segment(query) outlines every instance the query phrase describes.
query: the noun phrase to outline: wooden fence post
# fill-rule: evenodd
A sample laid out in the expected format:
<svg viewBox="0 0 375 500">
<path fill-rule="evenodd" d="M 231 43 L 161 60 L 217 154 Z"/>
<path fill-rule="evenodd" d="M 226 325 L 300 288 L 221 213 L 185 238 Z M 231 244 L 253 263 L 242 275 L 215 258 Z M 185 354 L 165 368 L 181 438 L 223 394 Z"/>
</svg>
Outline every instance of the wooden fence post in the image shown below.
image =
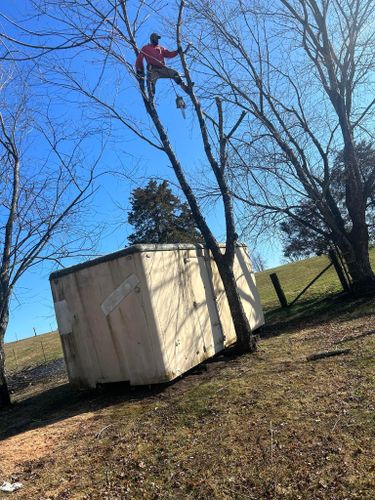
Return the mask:
<svg viewBox="0 0 375 500">
<path fill-rule="evenodd" d="M 284 308 L 288 307 L 288 303 L 283 290 L 280 283 L 276 273 L 273 273 L 269 275 L 272 282 L 282 308 Z"/>
</svg>

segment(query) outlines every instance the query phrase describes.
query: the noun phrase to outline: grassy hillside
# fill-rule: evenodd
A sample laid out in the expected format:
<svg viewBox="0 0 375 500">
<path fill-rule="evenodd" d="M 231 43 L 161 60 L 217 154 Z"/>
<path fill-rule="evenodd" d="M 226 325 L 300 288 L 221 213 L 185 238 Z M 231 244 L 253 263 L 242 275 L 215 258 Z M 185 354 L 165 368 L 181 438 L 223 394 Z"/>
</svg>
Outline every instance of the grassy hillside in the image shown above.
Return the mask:
<svg viewBox="0 0 375 500">
<path fill-rule="evenodd" d="M 62 361 L 54 361 L 62 356 L 58 333 L 52 333 L 7 344 L 7 367 L 15 392 L 13 397 L 17 404 L 11 409 L 0 413 L 0 482 L 16 476 L 25 486 L 14 494 L 14 498 L 95 499 L 184 499 L 243 500 L 251 499 L 294 500 L 300 498 L 327 500 L 344 499 L 372 500 L 375 487 L 375 418 L 375 362 L 375 300 L 350 301 L 332 297 L 321 300 L 327 293 L 339 290 L 334 272 L 327 273 L 304 298 L 305 302 L 281 312 L 268 275 L 272 269 L 257 276 L 268 325 L 264 330 L 257 353 L 234 358 L 228 353 L 207 362 L 206 370 L 195 371 L 168 385 L 109 394 L 82 393 L 67 384 Z M 325 258 L 315 258 L 275 269 L 290 301 L 326 264 Z M 305 357 L 314 351 L 350 348 L 349 354 L 308 362 Z"/>
<path fill-rule="evenodd" d="M 279 302 L 269 276 L 271 273 L 276 272 L 286 295 L 288 302 L 291 302 L 306 285 L 314 278 L 328 265 L 329 261 L 326 256 L 321 256 L 308 259 L 270 269 L 256 275 L 257 284 L 260 294 L 263 307 L 266 312 L 279 307 Z M 332 267 L 301 297 L 301 302 L 324 297 L 328 294 L 338 292 L 342 290 L 341 286 L 335 271 Z M 375 248 L 373 248 L 370 253 L 371 260 L 373 268 L 375 269 Z"/>
<path fill-rule="evenodd" d="M 263 307 L 266 312 L 279 307 L 280 305 L 270 278 L 271 273 L 276 272 L 289 304 L 295 298 L 312 279 L 329 264 L 329 259 L 325 256 L 320 256 L 288 264 L 264 271 L 256 274 L 257 284 L 260 294 Z M 340 291 L 340 283 L 333 268 L 330 268 L 306 293 L 301 300 L 304 301 L 332 293 Z"/>
<path fill-rule="evenodd" d="M 308 314 L 315 307 L 318 315 L 327 313 L 326 309 L 331 307 L 331 303 L 324 303 L 322 309 L 317 308 L 316 304 L 311 304 L 311 300 L 320 299 L 327 295 L 341 290 L 340 284 L 335 271 L 331 268 L 313 285 L 292 310 L 279 311 L 279 303 L 269 276 L 273 272 L 277 273 L 288 300 L 291 301 L 328 263 L 327 257 L 323 256 L 304 260 L 270 269 L 256 275 L 257 284 L 263 306 L 268 324 L 281 320 L 288 320 Z M 8 372 L 22 369 L 26 367 L 35 366 L 44 362 L 46 357 L 47 361 L 57 359 L 63 356 L 59 338 L 57 333 L 54 332 L 6 344 L 5 348 L 6 354 L 6 364 Z M 365 313 L 373 311 L 373 306 L 358 304 L 357 309 Z M 375 248 L 371 253 L 372 262 L 375 268 Z M 270 312 L 276 309 L 275 313 Z"/>
<path fill-rule="evenodd" d="M 262 341 L 256 354 L 238 358 L 222 357 L 209 363 L 207 372 L 190 374 L 170 385 L 148 390 L 135 390 L 130 394 L 98 395 L 77 393 L 67 385 L 57 386 L 25 400 L 10 411 L 0 414 L 0 467 L 4 480 L 14 474 L 25 485 L 13 498 L 96 499 L 187 499 L 240 500 L 255 499 L 294 500 L 300 498 L 327 500 L 344 499 L 372 500 L 375 487 L 374 437 L 375 379 L 374 362 L 375 336 L 360 336 L 373 328 L 375 315 L 354 320 L 333 321 L 310 328 L 296 328 Z M 352 351 L 347 355 L 308 363 L 305 356 L 311 352 L 347 346 Z M 344 340 L 354 335 L 358 338 Z"/>
<path fill-rule="evenodd" d="M 63 357 L 60 340 L 57 332 L 49 333 L 32 337 L 15 342 L 7 343 L 5 346 L 6 360 L 6 367 L 8 372 L 18 371 L 26 367 L 36 366 L 47 361 L 49 361 Z"/>
</svg>

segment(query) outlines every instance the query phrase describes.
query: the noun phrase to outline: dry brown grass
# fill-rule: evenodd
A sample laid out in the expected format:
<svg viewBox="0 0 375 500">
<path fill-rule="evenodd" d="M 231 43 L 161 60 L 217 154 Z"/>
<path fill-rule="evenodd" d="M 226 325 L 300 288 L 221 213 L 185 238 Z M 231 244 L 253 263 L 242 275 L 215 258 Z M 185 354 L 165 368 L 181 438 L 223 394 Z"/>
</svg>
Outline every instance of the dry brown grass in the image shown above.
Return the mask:
<svg viewBox="0 0 375 500">
<path fill-rule="evenodd" d="M 48 379 L 20 386 L 13 398 L 17 403 L 13 409 L 0 415 L 0 482 L 15 474 L 25 485 L 13 498 L 36 499 L 319 499 L 333 500 L 374 499 L 375 483 L 374 437 L 375 433 L 375 334 L 336 344 L 338 340 L 374 329 L 375 319 L 375 301 L 351 301 L 333 297 L 319 301 L 322 294 L 338 289 L 333 273 L 328 274 L 305 298 L 309 301 L 287 310 L 269 311 L 263 339 L 256 354 L 235 358 L 227 356 L 207 364 L 208 370 L 198 374 L 190 374 L 168 386 L 137 390 L 127 394 L 100 395 L 76 392 L 66 384 L 66 379 L 61 372 L 54 372 Z M 12 374 L 44 363 L 43 345 L 48 361 L 62 356 L 58 335 L 50 334 L 7 345 L 7 370 Z M 302 275 L 307 279 L 318 273 L 324 262 L 317 258 L 280 269 L 280 278 L 291 298 L 300 288 Z M 306 362 L 306 354 L 337 347 L 351 347 L 350 355 Z M 257 277 L 265 306 L 272 309 L 277 302 L 266 272 Z"/>
<path fill-rule="evenodd" d="M 219 360 L 208 365 L 208 371 L 198 375 L 189 375 L 158 393 L 136 392 L 130 397 L 109 396 L 108 404 L 93 410 L 97 396 L 82 398 L 80 414 L 78 396 L 74 402 L 76 415 L 65 419 L 66 434 L 62 430 L 57 443 L 51 415 L 35 429 L 24 431 L 23 438 L 36 443 L 42 427 L 44 443 L 50 437 L 53 446 L 37 459 L 13 464 L 26 488 L 13 496 L 17 498 L 177 499 L 193 498 L 208 499 L 372 499 L 375 486 L 374 440 L 375 430 L 374 364 L 375 336 L 362 337 L 342 344 L 352 349 L 349 355 L 306 363 L 305 356 L 313 351 L 336 348 L 335 342 L 347 335 L 355 335 L 374 328 L 375 314 L 344 321 L 332 320 L 315 327 L 303 328 L 299 327 L 261 342 L 257 354 Z M 12 440 L 19 439 L 19 435 L 5 440 L 10 454 Z M 64 409 L 68 414 L 70 402 L 66 399 Z"/>
</svg>

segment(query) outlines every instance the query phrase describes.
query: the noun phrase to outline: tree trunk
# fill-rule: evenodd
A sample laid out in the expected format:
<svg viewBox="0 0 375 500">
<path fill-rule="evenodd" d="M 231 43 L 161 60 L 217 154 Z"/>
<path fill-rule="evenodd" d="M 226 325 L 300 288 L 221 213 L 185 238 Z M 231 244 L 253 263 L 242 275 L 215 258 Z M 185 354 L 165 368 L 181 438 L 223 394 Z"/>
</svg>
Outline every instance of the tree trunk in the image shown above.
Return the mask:
<svg viewBox="0 0 375 500">
<path fill-rule="evenodd" d="M 341 247 L 342 253 L 348 268 L 349 273 L 352 279 L 352 288 L 354 293 L 360 295 L 375 295 L 375 275 L 373 270 L 372 270 L 369 258 L 368 239 L 365 237 L 351 238 L 351 245 L 344 248 Z"/>
<path fill-rule="evenodd" d="M 5 364 L 4 347 L 4 343 L 2 339 L 0 342 L 0 410 L 7 407 L 11 406 L 11 401 L 8 387 L 5 375 Z"/>
<path fill-rule="evenodd" d="M 5 374 L 5 363 L 4 342 L 5 334 L 7 329 L 9 318 L 9 314 L 7 304 L 3 304 L 2 313 L 0 317 L 0 410 L 7 407 L 11 406 L 11 401 L 8 387 Z"/>
<path fill-rule="evenodd" d="M 375 275 L 371 267 L 369 256 L 369 236 L 368 227 L 366 221 L 366 198 L 364 193 L 365 189 L 360 174 L 360 170 L 351 132 L 345 116 L 345 126 L 342 127 L 345 144 L 344 153 L 344 159 L 346 170 L 346 203 L 349 214 L 352 221 L 352 230 L 348 236 L 349 246 L 343 253 L 345 259 L 352 279 L 352 284 L 353 292 L 359 295 L 375 295 Z"/>
<path fill-rule="evenodd" d="M 219 272 L 222 279 L 232 318 L 237 338 L 237 349 L 239 353 L 256 352 L 256 342 L 255 337 L 253 334 L 239 295 L 237 286 L 233 271 L 233 265 L 223 262 L 217 263 Z"/>
</svg>

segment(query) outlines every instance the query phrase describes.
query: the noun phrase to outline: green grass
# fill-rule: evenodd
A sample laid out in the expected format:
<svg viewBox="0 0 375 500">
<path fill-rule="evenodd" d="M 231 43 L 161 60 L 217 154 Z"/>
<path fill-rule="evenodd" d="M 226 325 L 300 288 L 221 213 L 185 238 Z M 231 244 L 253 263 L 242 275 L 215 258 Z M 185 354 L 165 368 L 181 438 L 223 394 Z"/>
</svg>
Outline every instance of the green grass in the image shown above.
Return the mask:
<svg viewBox="0 0 375 500">
<path fill-rule="evenodd" d="M 349 303 L 347 308 L 344 303 L 339 303 L 331 296 L 343 291 L 341 285 L 333 267 L 323 274 L 290 309 L 280 310 L 280 304 L 270 278 L 271 273 L 276 272 L 289 304 L 329 263 L 328 257 L 320 256 L 284 265 L 256 274 L 257 285 L 260 295 L 263 308 L 266 314 L 267 322 L 272 324 L 281 320 L 315 316 L 321 314 L 327 314 L 332 307 L 339 310 L 335 312 L 343 312 L 348 308 L 353 310 L 353 303 Z M 358 301 L 357 313 L 373 313 L 373 304 L 368 309 L 365 301 Z M 375 247 L 370 252 L 371 263 L 375 269 Z"/>
<path fill-rule="evenodd" d="M 328 265 L 329 261 L 325 255 L 320 257 L 315 257 L 281 266 L 256 274 L 257 285 L 259 290 L 264 311 L 268 311 L 280 307 L 278 299 L 271 281 L 269 275 L 276 272 L 289 304 L 301 291 L 306 285 L 316 277 L 318 273 Z M 304 301 L 340 291 L 340 284 L 334 269 L 330 268 L 306 293 L 300 300 Z"/>
<path fill-rule="evenodd" d="M 292 301 L 314 277 L 328 265 L 329 261 L 326 256 L 320 256 L 307 259 L 273 268 L 256 274 L 257 284 L 260 294 L 263 307 L 265 311 L 268 311 L 280 307 L 280 305 L 269 276 L 271 273 L 276 272 L 283 288 L 288 302 Z M 340 283 L 334 269 L 331 267 L 306 293 L 301 299 L 302 302 L 323 297 L 331 293 L 335 293 L 342 290 Z M 373 266 L 375 269 L 375 247 L 370 250 L 370 258 Z"/>
<path fill-rule="evenodd" d="M 58 333 L 56 332 L 53 332 L 44 334 L 5 344 L 6 366 L 7 372 L 19 371 L 25 368 L 39 365 L 45 362 L 57 359 L 63 356 L 61 344 Z"/>
</svg>

